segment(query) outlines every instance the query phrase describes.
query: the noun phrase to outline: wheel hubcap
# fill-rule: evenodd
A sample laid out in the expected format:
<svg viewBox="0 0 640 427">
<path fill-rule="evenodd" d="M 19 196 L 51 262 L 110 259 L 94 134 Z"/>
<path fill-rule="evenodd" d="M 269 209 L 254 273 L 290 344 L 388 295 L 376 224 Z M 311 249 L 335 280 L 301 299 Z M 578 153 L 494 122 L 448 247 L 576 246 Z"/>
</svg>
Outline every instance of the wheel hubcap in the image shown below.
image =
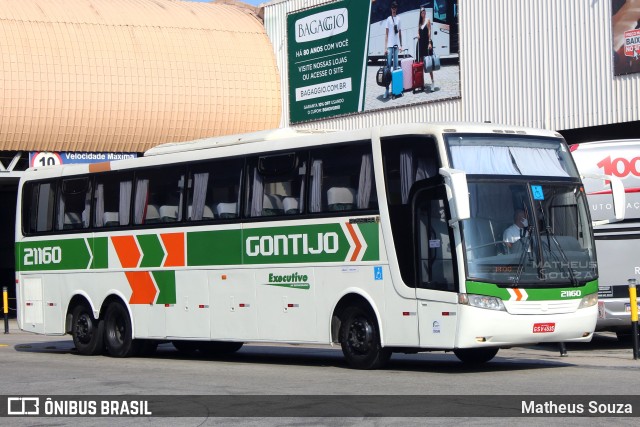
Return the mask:
<svg viewBox="0 0 640 427">
<path fill-rule="evenodd" d="M 87 314 L 81 314 L 76 322 L 76 336 L 79 341 L 84 344 L 90 342 L 92 336 L 92 332 L 93 326 L 92 321 Z"/>
<path fill-rule="evenodd" d="M 370 323 L 366 319 L 360 318 L 356 318 L 352 324 L 349 330 L 348 342 L 350 347 L 357 353 L 364 354 L 368 352 L 371 348 L 373 337 L 373 329 Z"/>
</svg>

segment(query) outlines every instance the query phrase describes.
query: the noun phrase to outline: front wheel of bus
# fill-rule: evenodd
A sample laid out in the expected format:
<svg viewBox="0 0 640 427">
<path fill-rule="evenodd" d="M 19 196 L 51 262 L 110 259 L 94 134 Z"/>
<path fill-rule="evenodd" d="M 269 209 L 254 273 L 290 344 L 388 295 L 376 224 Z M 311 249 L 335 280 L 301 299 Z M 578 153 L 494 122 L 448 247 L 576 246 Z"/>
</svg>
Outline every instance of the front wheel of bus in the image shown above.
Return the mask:
<svg viewBox="0 0 640 427">
<path fill-rule="evenodd" d="M 381 345 L 379 328 L 375 317 L 371 311 L 357 306 L 347 308 L 341 328 L 340 339 L 343 353 L 347 362 L 352 368 L 361 369 L 376 369 L 384 367 L 390 359 L 391 351 L 382 347 Z"/>
<path fill-rule="evenodd" d="M 94 318 L 90 308 L 82 303 L 74 308 L 72 315 L 72 332 L 74 345 L 78 352 L 83 355 L 98 355 L 102 353 L 104 349 L 104 323 L 100 320 Z"/>
<path fill-rule="evenodd" d="M 108 354 L 114 357 L 130 357 L 137 354 L 141 345 L 141 341 L 133 339 L 131 319 L 127 310 L 120 302 L 111 302 L 107 308 L 105 316 L 105 341 Z"/>
<path fill-rule="evenodd" d="M 473 365 L 477 365 L 485 363 L 493 359 L 498 352 L 499 348 L 471 348 L 467 349 L 458 349 L 454 350 L 454 353 L 459 360 L 466 364 Z"/>
</svg>

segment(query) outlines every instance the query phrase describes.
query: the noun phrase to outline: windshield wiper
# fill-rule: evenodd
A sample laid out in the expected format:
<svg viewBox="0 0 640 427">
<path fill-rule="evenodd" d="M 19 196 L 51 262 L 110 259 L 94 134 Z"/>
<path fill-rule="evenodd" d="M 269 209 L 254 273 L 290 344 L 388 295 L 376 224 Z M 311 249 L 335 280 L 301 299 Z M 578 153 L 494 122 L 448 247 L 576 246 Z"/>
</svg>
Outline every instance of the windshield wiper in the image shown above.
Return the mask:
<svg viewBox="0 0 640 427">
<path fill-rule="evenodd" d="M 512 285 L 514 287 L 518 287 L 520 279 L 524 270 L 526 261 L 527 253 L 529 254 L 529 261 L 532 261 L 532 253 L 528 250 L 530 246 L 531 234 L 531 227 L 527 227 L 525 234 L 519 241 L 521 243 L 522 247 L 518 264 L 518 267 L 515 278 Z"/>
<path fill-rule="evenodd" d="M 575 276 L 574 272 L 563 249 L 556 238 L 554 233 L 551 227 L 547 222 L 544 213 L 544 209 L 541 202 L 539 204 L 543 225 L 544 225 L 547 237 L 547 245 L 549 253 L 556 261 L 559 261 L 557 257 L 554 253 L 551 247 L 551 240 L 557 248 L 562 258 L 561 265 L 563 261 L 566 264 L 568 273 L 569 273 L 571 283 L 574 287 L 579 285 L 578 281 Z"/>
<path fill-rule="evenodd" d="M 557 248 L 560 255 L 562 259 L 561 266 L 563 262 L 567 266 L 567 270 L 569 274 L 571 283 L 574 286 L 579 286 L 579 284 L 572 267 L 571 266 L 565 252 L 559 243 L 555 236 L 555 235 L 550 226 L 545 224 L 545 228 L 548 240 L 550 239 L 554 244 Z M 548 248 L 550 255 L 553 256 L 556 261 L 558 261 L 558 259 L 551 247 L 549 242 Z"/>
</svg>

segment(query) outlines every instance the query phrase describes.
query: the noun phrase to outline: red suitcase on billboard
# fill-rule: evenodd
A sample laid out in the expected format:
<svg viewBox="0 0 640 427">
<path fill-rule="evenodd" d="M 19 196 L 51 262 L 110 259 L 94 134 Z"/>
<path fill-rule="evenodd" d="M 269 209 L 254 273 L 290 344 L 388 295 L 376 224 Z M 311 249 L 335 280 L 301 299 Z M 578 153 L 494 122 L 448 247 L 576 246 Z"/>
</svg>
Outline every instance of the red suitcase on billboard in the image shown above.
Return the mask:
<svg viewBox="0 0 640 427">
<path fill-rule="evenodd" d="M 411 72 L 412 80 L 412 85 L 413 93 L 424 90 L 424 70 L 423 72 L 424 63 L 421 61 L 419 61 L 419 40 L 416 46 L 416 53 L 415 60 L 412 64 Z"/>
</svg>

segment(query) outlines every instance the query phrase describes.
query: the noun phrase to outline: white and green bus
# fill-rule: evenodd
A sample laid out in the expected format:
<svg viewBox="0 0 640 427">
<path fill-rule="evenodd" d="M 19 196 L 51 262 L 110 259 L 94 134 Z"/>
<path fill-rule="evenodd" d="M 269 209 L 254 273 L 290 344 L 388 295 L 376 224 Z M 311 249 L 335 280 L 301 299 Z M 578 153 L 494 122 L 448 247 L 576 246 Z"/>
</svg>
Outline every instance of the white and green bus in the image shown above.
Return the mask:
<svg viewBox="0 0 640 427">
<path fill-rule="evenodd" d="M 484 124 L 405 124 L 339 132 L 278 130 L 157 146 L 140 158 L 96 164 L 31 168 L 20 182 L 16 235 L 16 276 L 19 326 L 24 331 L 54 335 L 71 334 L 78 353 L 128 357 L 155 349 L 156 343 L 171 341 L 180 351 L 213 354 L 236 352 L 246 342 L 340 344 L 349 366 L 365 369 L 383 367 L 393 352 L 453 351 L 462 362 L 479 363 L 493 359 L 499 348 L 542 342 L 590 341 L 597 319 L 597 269 L 589 212 L 582 184 L 563 138 L 555 132 Z M 522 212 L 529 220 L 518 237 L 505 243 L 505 231 Z"/>
</svg>

